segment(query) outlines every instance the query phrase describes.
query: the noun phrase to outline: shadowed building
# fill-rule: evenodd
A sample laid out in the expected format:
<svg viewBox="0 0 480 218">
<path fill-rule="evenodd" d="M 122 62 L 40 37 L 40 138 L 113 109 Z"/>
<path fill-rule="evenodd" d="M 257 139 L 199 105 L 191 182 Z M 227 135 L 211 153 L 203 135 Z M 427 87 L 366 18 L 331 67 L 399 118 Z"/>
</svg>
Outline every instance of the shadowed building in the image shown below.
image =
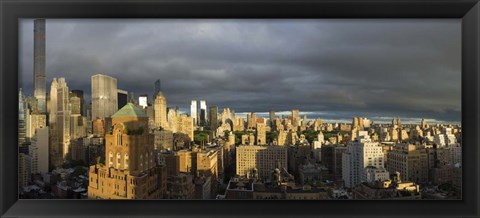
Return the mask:
<svg viewBox="0 0 480 218">
<path fill-rule="evenodd" d="M 35 19 L 34 22 L 34 97 L 37 99 L 38 109 L 40 113 L 46 113 L 46 76 L 45 55 L 46 51 L 45 50 L 45 19 Z"/>
<path fill-rule="evenodd" d="M 128 103 L 128 92 L 124 90 L 117 89 L 117 96 L 118 104 L 118 108 L 122 108 L 124 106 Z"/>
<path fill-rule="evenodd" d="M 216 106 L 211 106 L 208 114 L 209 118 L 210 129 L 214 132 L 215 132 L 218 126 L 218 107 Z"/>
<path fill-rule="evenodd" d="M 70 98 L 75 97 L 79 97 L 80 113 L 82 116 L 86 116 L 86 112 L 84 96 L 84 92 L 81 90 L 71 90 L 70 97 Z M 73 112 L 73 109 L 72 110 Z"/>
<path fill-rule="evenodd" d="M 154 96 L 158 96 L 157 95 L 161 90 L 161 80 L 159 79 L 155 81 L 154 86 Z"/>
<path fill-rule="evenodd" d="M 113 128 L 111 132 L 106 134 L 105 153 L 105 164 L 99 163 L 90 167 L 89 174 L 89 180 L 88 195 L 89 199 L 159 199 L 163 198 L 166 191 L 166 166 L 157 166 L 154 153 L 154 135 L 149 133 L 147 128 L 148 122 L 148 117 L 142 110 L 131 103 L 129 103 L 112 116 L 112 122 Z"/>
</svg>

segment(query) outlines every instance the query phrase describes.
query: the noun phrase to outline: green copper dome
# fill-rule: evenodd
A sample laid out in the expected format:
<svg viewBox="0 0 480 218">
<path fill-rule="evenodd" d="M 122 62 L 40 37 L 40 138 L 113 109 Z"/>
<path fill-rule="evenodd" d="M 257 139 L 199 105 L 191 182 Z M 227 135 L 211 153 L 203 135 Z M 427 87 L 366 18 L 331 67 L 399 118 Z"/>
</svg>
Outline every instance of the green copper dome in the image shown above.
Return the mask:
<svg viewBox="0 0 480 218">
<path fill-rule="evenodd" d="M 128 103 L 117 112 L 111 116 L 112 118 L 129 117 L 147 117 L 147 116 L 144 111 L 133 104 L 132 103 Z"/>
</svg>

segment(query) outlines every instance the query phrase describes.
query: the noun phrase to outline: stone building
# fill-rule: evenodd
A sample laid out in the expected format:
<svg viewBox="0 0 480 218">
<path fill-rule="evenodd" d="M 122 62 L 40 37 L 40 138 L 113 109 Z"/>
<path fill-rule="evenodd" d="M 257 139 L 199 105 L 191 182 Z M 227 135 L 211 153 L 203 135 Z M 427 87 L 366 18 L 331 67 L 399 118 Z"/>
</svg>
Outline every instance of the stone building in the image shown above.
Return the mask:
<svg viewBox="0 0 480 218">
<path fill-rule="evenodd" d="M 129 103 L 112 116 L 113 129 L 111 133 L 107 133 L 105 137 L 105 158 L 106 156 L 105 164 L 99 163 L 90 167 L 89 172 L 89 180 L 88 195 L 89 199 L 163 199 L 166 192 L 166 167 L 157 165 L 154 154 L 154 136 L 147 131 L 148 117 L 142 110 L 131 103 Z"/>
</svg>

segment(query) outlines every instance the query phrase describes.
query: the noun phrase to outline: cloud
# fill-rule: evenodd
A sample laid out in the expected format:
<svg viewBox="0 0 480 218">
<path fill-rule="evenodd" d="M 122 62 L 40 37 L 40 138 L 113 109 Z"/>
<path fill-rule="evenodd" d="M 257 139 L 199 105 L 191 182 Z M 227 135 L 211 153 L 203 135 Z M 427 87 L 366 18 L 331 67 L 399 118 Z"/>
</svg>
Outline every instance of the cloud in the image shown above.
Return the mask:
<svg viewBox="0 0 480 218">
<path fill-rule="evenodd" d="M 118 88 L 140 94 L 153 95 L 153 82 L 158 79 L 162 79 L 162 88 L 170 106 L 178 106 L 188 111 L 190 100 L 195 99 L 206 99 L 208 104 L 232 108 L 239 112 L 257 111 L 262 112 L 271 110 L 286 111 L 297 108 L 302 111 L 319 112 L 336 119 L 350 119 L 352 115 L 377 117 L 394 116 L 413 118 L 424 117 L 439 120 L 460 122 L 461 116 L 461 21 L 457 19 L 445 20 L 225 20 L 71 20 L 56 19 L 47 21 L 47 91 L 52 77 L 65 77 L 70 89 L 83 89 L 89 99 L 91 75 L 102 73 L 118 78 Z M 28 93 L 32 92 L 33 67 L 33 20 L 25 19 L 20 22 L 20 85 Z"/>
</svg>

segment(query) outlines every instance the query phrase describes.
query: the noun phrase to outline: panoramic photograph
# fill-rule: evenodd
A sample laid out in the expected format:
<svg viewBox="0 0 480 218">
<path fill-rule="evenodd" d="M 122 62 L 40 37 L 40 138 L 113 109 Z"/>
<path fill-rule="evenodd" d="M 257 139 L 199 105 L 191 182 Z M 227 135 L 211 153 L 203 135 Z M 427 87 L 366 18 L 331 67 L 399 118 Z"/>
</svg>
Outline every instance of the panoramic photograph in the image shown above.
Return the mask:
<svg viewBox="0 0 480 218">
<path fill-rule="evenodd" d="M 20 199 L 39 199 L 228 200 L 462 200 L 461 19 L 169 19 L 38 19 L 19 19 L 18 146 L 18 166 L 18 190 Z"/>
</svg>

